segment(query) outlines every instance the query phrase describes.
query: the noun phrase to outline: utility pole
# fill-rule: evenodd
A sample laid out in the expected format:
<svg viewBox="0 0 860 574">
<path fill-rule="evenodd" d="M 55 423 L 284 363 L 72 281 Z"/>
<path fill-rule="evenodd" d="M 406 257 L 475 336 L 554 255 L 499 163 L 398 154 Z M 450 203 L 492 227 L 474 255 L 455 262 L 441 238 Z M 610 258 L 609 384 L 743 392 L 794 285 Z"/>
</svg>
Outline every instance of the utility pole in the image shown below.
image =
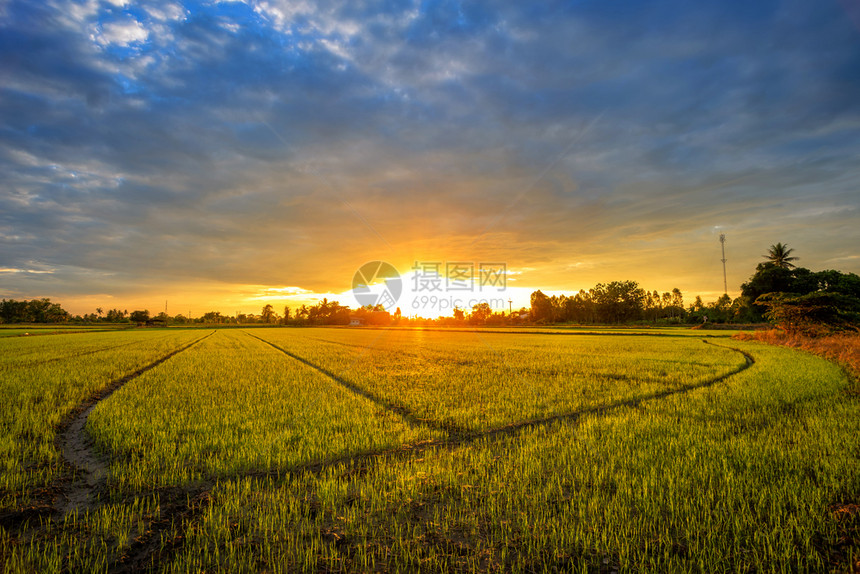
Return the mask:
<svg viewBox="0 0 860 574">
<path fill-rule="evenodd" d="M 726 269 L 725 246 L 725 234 L 721 233 L 719 239 L 721 244 L 722 256 L 721 260 L 723 265 L 724 285 L 724 293 L 727 294 L 727 288 Z"/>
<path fill-rule="evenodd" d="M 508 300 L 509 304 L 509 316 L 513 315 L 512 314 L 512 300 L 510 299 Z"/>
</svg>

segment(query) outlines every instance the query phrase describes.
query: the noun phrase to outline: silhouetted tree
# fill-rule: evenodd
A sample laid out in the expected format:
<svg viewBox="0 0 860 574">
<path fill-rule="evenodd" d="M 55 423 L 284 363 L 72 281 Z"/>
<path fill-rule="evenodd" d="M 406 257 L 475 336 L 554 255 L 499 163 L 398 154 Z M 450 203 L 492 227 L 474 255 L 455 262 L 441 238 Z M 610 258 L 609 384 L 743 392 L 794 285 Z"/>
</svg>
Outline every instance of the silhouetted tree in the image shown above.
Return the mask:
<svg viewBox="0 0 860 574">
<path fill-rule="evenodd" d="M 148 310 L 135 310 L 130 314 L 129 318 L 131 321 L 140 325 L 146 323 L 150 318 Z"/>
<path fill-rule="evenodd" d="M 371 306 L 373 305 L 366 305 L 356 310 L 352 315 L 366 325 L 389 325 L 391 322 L 391 314 L 381 305 Z M 342 318 L 338 324 L 348 324 L 350 318 L 349 307 L 340 307 L 344 310 Z"/>
<path fill-rule="evenodd" d="M 790 269 L 796 266 L 791 262 L 796 260 L 799 258 L 790 256 L 790 254 L 794 251 L 792 248 L 788 248 L 787 244 L 777 243 L 769 248 L 767 255 L 764 256 L 768 261 L 770 263 L 784 269 Z"/>
<path fill-rule="evenodd" d="M 482 302 L 473 306 L 469 318 L 470 323 L 480 325 L 485 324 L 487 320 L 492 314 L 492 310 L 488 302 Z"/>
<path fill-rule="evenodd" d="M 790 262 L 798 258 L 789 256 L 793 250 L 780 242 L 770 248 L 767 261 L 758 265 L 752 277 L 740 287 L 743 299 L 741 312 L 748 320 L 761 321 L 767 312 L 772 321 L 780 313 L 793 313 L 798 309 L 804 309 L 809 312 L 819 313 L 819 309 L 827 309 L 835 299 L 817 299 L 813 297 L 802 299 L 796 298 L 817 293 L 826 293 L 843 295 L 849 299 L 837 299 L 846 304 L 853 300 L 860 300 L 860 276 L 852 273 L 843 273 L 833 270 L 814 272 L 802 267 L 796 267 Z M 776 294 L 782 294 L 787 296 L 777 298 Z"/>
<path fill-rule="evenodd" d="M 308 312 L 309 314 L 308 308 L 306 305 L 302 305 L 297 312 L 297 318 L 302 319 L 300 320 L 306 321 L 308 317 Z"/>
<path fill-rule="evenodd" d="M 794 292 L 795 284 L 795 274 L 797 270 L 793 270 L 778 266 L 770 262 L 758 264 L 755 274 L 746 282 L 741 285 L 741 292 L 746 304 L 750 309 L 753 320 L 761 320 L 766 309 L 761 305 L 756 303 L 757 299 L 762 295 L 769 293 L 784 292 Z"/>
<path fill-rule="evenodd" d="M 273 320 L 274 316 L 273 305 L 268 304 L 263 307 L 261 314 L 264 323 L 270 324 Z"/>
<path fill-rule="evenodd" d="M 18 301 L 12 299 L 8 300 L 3 299 L 0 303 L 0 322 L 9 323 L 56 323 L 68 321 L 70 314 L 63 309 L 60 304 L 53 303 L 47 298 Z"/>
<path fill-rule="evenodd" d="M 532 293 L 530 297 L 531 308 L 530 309 L 530 316 L 532 321 L 537 322 L 552 322 L 554 318 L 553 315 L 553 309 L 551 299 L 541 291 L 539 290 Z"/>
<path fill-rule="evenodd" d="M 115 323 L 122 322 L 126 321 L 127 311 L 123 311 L 116 309 L 111 309 L 107 312 L 106 319 L 107 322 Z"/>
<path fill-rule="evenodd" d="M 224 322 L 224 319 L 220 312 L 221 311 L 212 311 L 204 313 L 201 319 L 202 323 L 215 323 L 219 324 Z"/>
<path fill-rule="evenodd" d="M 607 284 L 598 284 L 592 290 L 592 298 L 596 306 L 598 321 L 608 323 L 616 323 L 640 319 L 645 299 L 645 291 L 639 287 L 635 281 L 614 281 Z"/>
</svg>

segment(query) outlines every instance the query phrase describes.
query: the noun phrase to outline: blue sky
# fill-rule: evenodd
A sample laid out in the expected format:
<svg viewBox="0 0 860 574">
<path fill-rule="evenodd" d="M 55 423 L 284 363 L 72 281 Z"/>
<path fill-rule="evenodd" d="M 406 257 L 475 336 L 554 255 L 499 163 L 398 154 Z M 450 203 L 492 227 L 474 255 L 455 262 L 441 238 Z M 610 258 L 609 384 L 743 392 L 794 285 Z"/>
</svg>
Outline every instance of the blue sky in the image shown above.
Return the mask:
<svg viewBox="0 0 860 574">
<path fill-rule="evenodd" d="M 0 8 L 0 297 L 52 297 L 78 313 L 105 307 L 160 309 L 168 298 L 177 312 L 254 311 L 271 295 L 273 304 L 347 292 L 355 270 L 367 260 L 389 260 L 405 274 L 416 261 L 504 261 L 518 290 L 576 291 L 601 281 L 634 279 L 647 288 L 715 298 L 723 291 L 718 234 L 727 233 L 729 289 L 735 295 L 771 243 L 788 242 L 807 268 L 860 272 L 860 4 L 855 0 L 812 2 L 441 2 L 243 2 L 4 1 Z"/>
</svg>

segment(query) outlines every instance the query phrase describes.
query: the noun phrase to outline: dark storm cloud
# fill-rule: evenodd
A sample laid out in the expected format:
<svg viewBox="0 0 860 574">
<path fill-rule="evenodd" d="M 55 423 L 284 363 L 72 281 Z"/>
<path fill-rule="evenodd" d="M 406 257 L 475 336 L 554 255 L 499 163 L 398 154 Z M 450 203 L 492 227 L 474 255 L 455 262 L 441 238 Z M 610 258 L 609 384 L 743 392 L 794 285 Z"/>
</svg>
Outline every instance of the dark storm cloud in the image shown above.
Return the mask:
<svg viewBox="0 0 860 574">
<path fill-rule="evenodd" d="M 435 245 L 485 250 L 524 267 L 533 258 L 562 267 L 571 251 L 608 261 L 608 251 L 662 238 L 667 246 L 706 238 L 715 225 L 728 226 L 755 259 L 768 241 L 806 241 L 826 258 L 855 262 L 856 230 L 830 238 L 806 230 L 813 226 L 846 229 L 857 215 L 856 160 L 860 146 L 860 32 L 838 3 L 774 2 L 739 3 L 503 2 L 121 2 L 7 2 L 0 28 L 0 174 L 0 270 L 3 292 L 19 294 L 126 292 L 162 280 L 287 285 L 326 290 L 370 253 L 404 259 L 430 238 Z"/>
</svg>

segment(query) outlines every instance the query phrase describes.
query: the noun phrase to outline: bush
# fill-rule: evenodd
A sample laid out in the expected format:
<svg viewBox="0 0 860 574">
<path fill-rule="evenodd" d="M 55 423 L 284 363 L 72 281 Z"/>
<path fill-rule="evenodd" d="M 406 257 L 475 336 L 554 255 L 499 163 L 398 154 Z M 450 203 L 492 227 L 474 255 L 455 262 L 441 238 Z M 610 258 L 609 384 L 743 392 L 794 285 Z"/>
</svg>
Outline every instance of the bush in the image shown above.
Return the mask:
<svg viewBox="0 0 860 574">
<path fill-rule="evenodd" d="M 799 296 L 793 293 L 770 293 L 759 296 L 754 302 L 766 308 L 765 317 L 771 322 L 788 333 L 815 336 L 853 328 L 860 323 L 860 300 L 842 294 L 819 291 Z"/>
</svg>

